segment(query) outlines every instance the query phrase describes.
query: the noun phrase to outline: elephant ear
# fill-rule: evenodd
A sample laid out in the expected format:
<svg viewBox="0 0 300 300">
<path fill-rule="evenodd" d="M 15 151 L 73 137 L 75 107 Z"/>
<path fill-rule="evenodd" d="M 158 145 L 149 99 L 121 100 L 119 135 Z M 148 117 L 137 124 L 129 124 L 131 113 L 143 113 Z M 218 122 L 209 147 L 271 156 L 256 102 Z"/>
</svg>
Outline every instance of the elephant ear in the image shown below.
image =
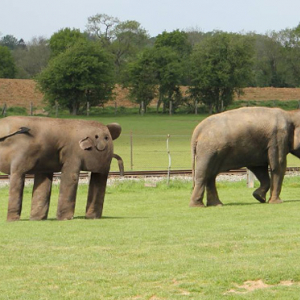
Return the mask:
<svg viewBox="0 0 300 300">
<path fill-rule="evenodd" d="M 117 139 L 120 135 L 121 134 L 121 130 L 122 130 L 120 125 L 117 123 L 111 123 L 107 125 L 106 125 L 110 132 L 111 136 L 113 140 Z"/>
<path fill-rule="evenodd" d="M 80 140 L 79 142 L 80 148 L 84 150 L 88 150 L 92 149 L 92 148 L 94 145 L 93 141 L 88 137 L 85 138 Z"/>
</svg>

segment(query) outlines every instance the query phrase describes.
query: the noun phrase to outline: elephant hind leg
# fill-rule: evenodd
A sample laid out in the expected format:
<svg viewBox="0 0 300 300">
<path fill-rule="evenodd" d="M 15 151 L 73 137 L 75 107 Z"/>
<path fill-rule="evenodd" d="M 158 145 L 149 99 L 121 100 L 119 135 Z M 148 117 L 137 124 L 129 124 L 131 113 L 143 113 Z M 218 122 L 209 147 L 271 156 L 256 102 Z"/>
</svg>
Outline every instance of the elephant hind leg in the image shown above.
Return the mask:
<svg viewBox="0 0 300 300">
<path fill-rule="evenodd" d="M 268 171 L 268 166 L 266 165 L 267 166 L 252 167 L 250 168 L 249 166 L 249 170 L 253 172 L 257 179 L 259 180 L 260 184 L 259 188 L 254 191 L 253 194 L 254 198 L 258 200 L 259 202 L 264 203 L 266 202 L 266 195 L 268 191 L 270 188 L 270 179 Z"/>
<path fill-rule="evenodd" d="M 22 208 L 23 193 L 25 178 L 25 174 L 13 173 L 12 173 L 10 177 L 9 198 L 8 204 L 7 221 L 15 221 L 20 219 L 21 212 Z"/>
<path fill-rule="evenodd" d="M 221 206 L 224 204 L 220 201 L 216 187 L 216 176 L 212 176 L 207 182 L 207 206 Z"/>
<path fill-rule="evenodd" d="M 35 174 L 32 198 L 31 212 L 30 219 L 33 220 L 43 220 L 47 219 L 49 208 L 51 194 L 51 190 L 53 177 L 53 173 L 46 174 L 40 173 L 42 174 Z"/>
</svg>

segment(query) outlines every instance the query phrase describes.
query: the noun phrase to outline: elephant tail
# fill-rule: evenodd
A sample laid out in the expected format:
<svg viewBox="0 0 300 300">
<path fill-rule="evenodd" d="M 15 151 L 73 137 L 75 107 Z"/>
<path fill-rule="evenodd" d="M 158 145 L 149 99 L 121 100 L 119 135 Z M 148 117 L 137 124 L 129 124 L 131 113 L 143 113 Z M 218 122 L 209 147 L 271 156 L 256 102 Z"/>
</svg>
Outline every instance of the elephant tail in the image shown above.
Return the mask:
<svg viewBox="0 0 300 300">
<path fill-rule="evenodd" d="M 113 158 L 117 159 L 120 173 L 120 176 L 124 176 L 124 164 L 122 158 L 118 155 L 114 153 L 113 156 Z"/>
<path fill-rule="evenodd" d="M 29 128 L 25 127 L 20 127 L 19 130 L 16 131 L 5 136 L 1 137 L 0 136 L 0 141 L 4 141 L 6 138 L 19 134 L 28 134 L 30 130 Z"/>
<path fill-rule="evenodd" d="M 196 152 L 197 142 L 192 142 L 192 173 L 193 189 L 195 185 L 195 172 L 196 156 Z"/>
</svg>

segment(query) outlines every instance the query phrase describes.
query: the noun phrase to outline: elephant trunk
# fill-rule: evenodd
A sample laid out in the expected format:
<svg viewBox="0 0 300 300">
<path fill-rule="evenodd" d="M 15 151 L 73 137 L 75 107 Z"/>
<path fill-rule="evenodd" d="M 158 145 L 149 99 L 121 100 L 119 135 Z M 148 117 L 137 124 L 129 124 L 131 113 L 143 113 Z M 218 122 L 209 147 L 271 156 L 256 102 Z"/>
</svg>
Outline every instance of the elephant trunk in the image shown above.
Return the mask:
<svg viewBox="0 0 300 300">
<path fill-rule="evenodd" d="M 113 158 L 117 159 L 120 173 L 120 176 L 124 176 L 124 166 L 122 158 L 118 155 L 117 154 L 113 154 Z"/>
</svg>

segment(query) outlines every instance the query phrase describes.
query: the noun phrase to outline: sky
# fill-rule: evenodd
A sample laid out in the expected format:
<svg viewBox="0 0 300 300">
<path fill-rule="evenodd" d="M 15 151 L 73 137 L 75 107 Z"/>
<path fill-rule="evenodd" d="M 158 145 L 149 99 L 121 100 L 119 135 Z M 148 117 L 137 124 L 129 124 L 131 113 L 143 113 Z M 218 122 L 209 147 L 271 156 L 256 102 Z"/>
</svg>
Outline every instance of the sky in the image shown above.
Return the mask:
<svg viewBox="0 0 300 300">
<path fill-rule="evenodd" d="M 300 22 L 300 0 L 171 0 L 55 0 L 1 0 L 0 7 L 0 38 L 6 35 L 12 35 L 19 39 L 23 38 L 27 43 L 34 37 L 42 36 L 48 38 L 54 33 L 66 27 L 80 29 L 83 33 L 88 22 L 88 18 L 97 14 L 105 14 L 117 18 L 121 21 L 133 20 L 139 22 L 152 38 L 165 31 L 170 32 L 177 29 L 182 30 L 195 29 L 205 32 L 216 30 L 231 32 L 254 32 L 264 34 L 270 31 L 278 31 L 288 28 L 295 28 Z"/>
</svg>

